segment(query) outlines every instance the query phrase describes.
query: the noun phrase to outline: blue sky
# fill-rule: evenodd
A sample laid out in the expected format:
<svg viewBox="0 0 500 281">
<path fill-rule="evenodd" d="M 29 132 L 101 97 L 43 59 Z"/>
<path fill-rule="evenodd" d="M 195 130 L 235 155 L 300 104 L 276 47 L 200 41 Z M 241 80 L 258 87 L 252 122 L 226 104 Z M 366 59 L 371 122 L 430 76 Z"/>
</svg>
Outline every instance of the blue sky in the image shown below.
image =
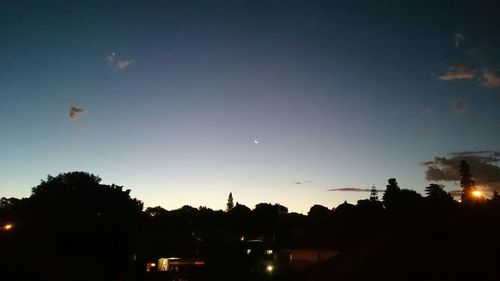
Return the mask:
<svg viewBox="0 0 500 281">
<path fill-rule="evenodd" d="M 352 202 L 369 196 L 365 193 L 329 192 L 333 188 L 369 188 L 374 184 L 383 190 L 389 177 L 396 177 L 402 187 L 423 191 L 427 183 L 425 162 L 457 152 L 500 151 L 500 32 L 499 5 L 493 2 L 419 1 L 403 3 L 395 1 L 212 1 L 62 1 L 6 1 L 0 5 L 0 196 L 29 197 L 30 189 L 49 174 L 78 170 L 91 172 L 103 178 L 103 182 L 123 185 L 148 206 L 160 205 L 170 210 L 186 204 L 223 209 L 230 191 L 236 200 L 251 207 L 260 202 L 278 202 L 293 211 L 305 212 L 316 202 L 332 208 L 345 200 Z M 71 106 L 81 110 L 70 116 Z"/>
</svg>

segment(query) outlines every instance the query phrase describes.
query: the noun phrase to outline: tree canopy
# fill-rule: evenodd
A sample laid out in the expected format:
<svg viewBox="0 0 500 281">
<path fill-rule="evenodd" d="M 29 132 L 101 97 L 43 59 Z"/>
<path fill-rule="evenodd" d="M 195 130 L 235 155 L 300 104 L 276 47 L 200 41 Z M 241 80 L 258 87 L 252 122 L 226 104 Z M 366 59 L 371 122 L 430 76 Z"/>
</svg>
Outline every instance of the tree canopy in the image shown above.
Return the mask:
<svg viewBox="0 0 500 281">
<path fill-rule="evenodd" d="M 18 219 L 21 223 L 18 229 L 15 250 L 28 264 L 39 265 L 42 269 L 31 272 L 26 270 L 25 274 L 35 273 L 45 280 L 60 280 L 62 274 L 66 280 L 78 280 L 73 276 L 65 275 L 76 271 L 76 267 L 82 267 L 80 280 L 100 280 L 116 278 L 116 273 L 123 267 L 131 262 L 131 258 L 136 250 L 136 243 L 138 231 L 142 222 L 143 215 L 142 211 L 143 205 L 141 201 L 130 197 L 130 190 L 123 190 L 122 186 L 100 184 L 101 179 L 97 176 L 82 172 L 71 172 L 49 177 L 31 190 L 32 194 L 21 207 L 23 212 L 18 212 Z M 101 267 L 106 263 L 106 271 Z M 27 280 L 34 276 L 25 276 Z"/>
</svg>

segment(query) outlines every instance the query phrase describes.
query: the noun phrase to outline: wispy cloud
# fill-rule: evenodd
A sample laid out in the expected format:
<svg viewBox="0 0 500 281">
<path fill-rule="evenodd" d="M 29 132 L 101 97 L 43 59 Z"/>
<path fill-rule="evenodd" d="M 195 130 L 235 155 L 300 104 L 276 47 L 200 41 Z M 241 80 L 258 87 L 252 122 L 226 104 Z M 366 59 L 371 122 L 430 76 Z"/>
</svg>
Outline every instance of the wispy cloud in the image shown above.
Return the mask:
<svg viewBox="0 0 500 281">
<path fill-rule="evenodd" d="M 453 36 L 453 40 L 454 46 L 458 48 L 460 46 L 461 42 L 465 40 L 466 38 L 463 34 L 459 33 L 454 33 Z"/>
<path fill-rule="evenodd" d="M 355 188 L 350 187 L 346 188 L 335 188 L 329 189 L 326 191 L 331 191 L 348 192 L 369 192 L 373 189 L 369 188 Z M 384 192 L 384 190 L 380 190 L 376 189 L 377 192 Z"/>
<path fill-rule="evenodd" d="M 118 56 L 116 52 L 113 52 L 106 57 L 106 58 L 109 63 L 113 69 L 118 70 L 124 70 L 128 68 L 131 64 L 133 61 L 133 60 L 122 58 Z"/>
<path fill-rule="evenodd" d="M 118 60 L 116 63 L 117 70 L 118 69 L 123 70 L 127 68 L 130 65 L 131 61 L 130 61 L 126 59 L 127 60 Z"/>
<path fill-rule="evenodd" d="M 71 106 L 69 112 L 69 117 L 72 119 L 76 118 L 80 115 L 86 111 L 82 108 Z"/>
<path fill-rule="evenodd" d="M 492 88 L 500 87 L 500 74 L 496 73 L 497 72 L 490 70 L 492 69 L 486 69 L 482 71 L 481 81 L 484 86 L 486 86 Z"/>
<path fill-rule="evenodd" d="M 452 107 L 452 112 L 457 113 L 465 113 L 467 110 L 467 106 L 464 100 L 459 99 L 454 101 L 453 100 Z"/>
<path fill-rule="evenodd" d="M 446 157 L 435 157 L 434 159 L 423 164 L 427 166 L 426 179 L 430 181 L 460 181 L 459 166 L 460 162 L 463 160 L 467 161 L 470 167 L 472 175 L 478 185 L 488 188 L 492 190 L 500 191 L 500 168 L 497 163 L 500 163 L 500 152 L 496 151 L 473 151 L 469 152 L 459 152 L 450 154 Z"/>
<path fill-rule="evenodd" d="M 311 184 L 312 182 L 312 180 L 297 180 L 293 182 L 295 183 L 294 184 L 298 185 L 307 184 Z"/>
<path fill-rule="evenodd" d="M 496 88 L 500 87 L 500 74 L 496 71 L 491 70 L 490 68 L 486 68 L 481 71 L 481 70 L 476 71 L 476 70 L 463 66 L 450 66 L 445 74 L 438 77 L 441 80 L 449 81 L 456 80 L 472 79 L 477 78 L 478 80 L 483 86 L 491 88 Z"/>
<path fill-rule="evenodd" d="M 496 88 L 500 87 L 500 69 L 493 69 L 497 66 L 494 63 L 497 59 L 498 50 L 487 46 L 479 46 L 466 51 L 466 56 L 462 62 L 459 62 L 454 65 L 450 65 L 444 74 L 438 77 L 438 79 L 448 81 L 456 80 L 475 79 L 483 86 L 490 88 Z M 466 36 L 461 33 L 457 32 L 453 34 L 453 43 L 456 48 L 460 47 L 466 39 Z"/>
<path fill-rule="evenodd" d="M 454 80 L 471 79 L 476 78 L 476 74 L 475 70 L 469 68 L 464 66 L 450 66 L 447 72 L 443 75 L 439 76 L 440 81 L 441 80 L 445 80 L 449 81 L 450 80 Z"/>
</svg>

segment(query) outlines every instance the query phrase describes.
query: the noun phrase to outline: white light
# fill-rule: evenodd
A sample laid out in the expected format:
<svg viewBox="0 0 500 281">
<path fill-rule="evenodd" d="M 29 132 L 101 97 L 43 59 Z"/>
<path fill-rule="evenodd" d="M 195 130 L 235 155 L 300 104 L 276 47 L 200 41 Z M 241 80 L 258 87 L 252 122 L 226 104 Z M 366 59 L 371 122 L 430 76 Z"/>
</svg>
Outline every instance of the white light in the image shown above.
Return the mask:
<svg viewBox="0 0 500 281">
<path fill-rule="evenodd" d="M 249 255 L 251 253 L 251 249 L 247 249 L 246 253 L 247 251 L 247 255 Z"/>
<path fill-rule="evenodd" d="M 267 250 L 266 251 L 267 256 L 268 255 L 272 255 L 273 254 L 273 250 L 269 249 Z"/>
<path fill-rule="evenodd" d="M 270 273 L 274 270 L 274 266 L 273 265 L 269 265 L 266 267 L 266 271 Z"/>
</svg>

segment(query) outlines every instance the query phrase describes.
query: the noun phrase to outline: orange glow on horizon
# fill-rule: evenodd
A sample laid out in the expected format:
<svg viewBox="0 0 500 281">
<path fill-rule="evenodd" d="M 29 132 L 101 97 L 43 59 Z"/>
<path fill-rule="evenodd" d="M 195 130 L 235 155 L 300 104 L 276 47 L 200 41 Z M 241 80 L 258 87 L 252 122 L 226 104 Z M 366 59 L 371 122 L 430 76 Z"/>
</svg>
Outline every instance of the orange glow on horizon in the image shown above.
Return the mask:
<svg viewBox="0 0 500 281">
<path fill-rule="evenodd" d="M 472 196 L 477 197 L 475 198 L 479 198 L 483 197 L 483 193 L 479 190 L 475 190 L 471 192 Z"/>
</svg>

